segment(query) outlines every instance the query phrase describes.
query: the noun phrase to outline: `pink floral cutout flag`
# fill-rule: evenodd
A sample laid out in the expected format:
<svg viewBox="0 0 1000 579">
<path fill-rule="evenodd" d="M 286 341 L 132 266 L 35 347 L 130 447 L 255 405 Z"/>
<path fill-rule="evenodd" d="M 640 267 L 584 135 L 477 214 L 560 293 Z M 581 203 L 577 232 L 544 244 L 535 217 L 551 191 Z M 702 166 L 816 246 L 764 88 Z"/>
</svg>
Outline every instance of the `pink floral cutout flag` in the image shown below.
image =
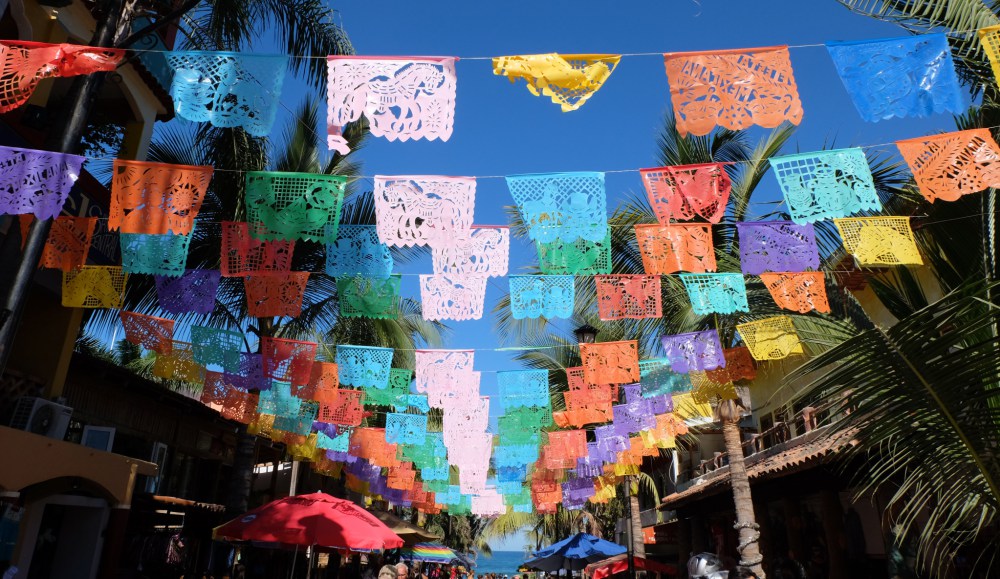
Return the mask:
<svg viewBox="0 0 1000 579">
<path fill-rule="evenodd" d="M 357 121 L 363 114 L 369 121 L 371 134 L 393 141 L 449 139 L 453 130 L 456 89 L 455 57 L 394 57 L 328 56 L 328 147 L 346 155 L 350 150 L 347 140 L 342 136 L 342 127 L 349 122 Z"/>
<path fill-rule="evenodd" d="M 488 277 L 481 275 L 442 275 L 420 275 L 420 288 L 423 318 L 427 320 L 451 320 L 460 321 L 482 318 L 485 300 L 485 293 Z"/>
<path fill-rule="evenodd" d="M 476 181 L 474 177 L 420 176 L 377 176 L 374 180 L 374 196 L 377 214 L 377 232 L 381 242 L 390 246 L 426 245 L 434 248 L 463 247 L 471 236 L 476 192 Z"/>
</svg>

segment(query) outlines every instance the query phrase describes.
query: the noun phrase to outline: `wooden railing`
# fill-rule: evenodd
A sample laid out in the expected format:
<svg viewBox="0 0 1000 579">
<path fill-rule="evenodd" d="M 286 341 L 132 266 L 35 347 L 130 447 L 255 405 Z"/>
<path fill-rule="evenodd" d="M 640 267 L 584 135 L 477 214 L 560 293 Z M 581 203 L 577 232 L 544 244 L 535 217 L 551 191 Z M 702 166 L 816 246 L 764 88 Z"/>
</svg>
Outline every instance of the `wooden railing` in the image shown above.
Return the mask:
<svg viewBox="0 0 1000 579">
<path fill-rule="evenodd" d="M 808 406 L 799 411 L 792 421 L 778 421 L 770 428 L 762 432 L 753 434 L 750 438 L 742 443 L 744 457 L 748 457 L 808 433 L 819 427 L 826 414 L 837 402 L 833 401 L 816 406 Z M 729 464 L 728 452 L 715 452 L 712 458 L 701 460 L 693 470 L 692 477 L 697 478 Z M 792 436 L 792 424 L 801 428 L 803 432 L 799 432 Z"/>
</svg>

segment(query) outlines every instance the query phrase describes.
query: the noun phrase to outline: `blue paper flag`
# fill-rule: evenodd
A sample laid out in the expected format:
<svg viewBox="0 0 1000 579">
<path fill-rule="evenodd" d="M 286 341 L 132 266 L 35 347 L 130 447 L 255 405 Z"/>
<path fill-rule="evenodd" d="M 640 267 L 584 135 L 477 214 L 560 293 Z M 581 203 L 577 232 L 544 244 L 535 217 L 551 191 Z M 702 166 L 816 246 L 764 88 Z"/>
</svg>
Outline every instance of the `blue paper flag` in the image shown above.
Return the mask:
<svg viewBox="0 0 1000 579">
<path fill-rule="evenodd" d="M 575 277 L 568 275 L 516 275 L 509 277 L 511 315 L 516 319 L 545 317 L 550 318 L 572 318 L 575 296 Z"/>
<path fill-rule="evenodd" d="M 166 54 L 167 63 L 174 71 L 170 92 L 174 102 L 174 110 L 179 117 L 196 122 L 208 122 L 217 127 L 228 128 L 242 127 L 252 135 L 261 137 L 269 135 L 275 119 L 283 82 L 289 59 L 287 55 L 256 55 L 228 52 L 174 51 Z"/>
<path fill-rule="evenodd" d="M 844 217 L 866 210 L 878 211 L 882 207 L 874 186 L 872 175 L 865 156 L 861 149 L 853 148 L 774 157 L 769 160 L 787 202 L 792 220 L 799 224 L 811 223 L 825 219 Z"/>
<path fill-rule="evenodd" d="M 933 114 L 965 112 L 966 103 L 959 84 L 946 34 L 921 34 L 912 36 L 872 41 L 842 42 L 831 42 L 826 45 L 844 85 L 851 97 L 861 117 L 870 123 L 895 117 L 921 117 Z"/>
<path fill-rule="evenodd" d="M 394 261 L 388 246 L 380 242 L 375 225 L 340 225 L 335 243 L 326 245 L 326 274 L 333 277 L 351 276 L 388 277 L 392 272 Z"/>
<path fill-rule="evenodd" d="M 359 388 L 387 388 L 389 383 L 390 371 L 394 351 L 390 348 L 371 347 L 347 345 L 338 345 L 336 353 L 336 362 L 338 366 L 338 375 L 340 384 L 353 386 Z"/>
<path fill-rule="evenodd" d="M 507 184 L 528 229 L 529 238 L 543 243 L 559 240 L 567 243 L 582 239 L 596 242 L 603 240 L 608 229 L 604 173 L 594 172 L 577 172 L 528 175 L 506 176 Z"/>
<path fill-rule="evenodd" d="M 711 273 L 707 274 L 681 274 L 680 276 L 688 293 L 694 313 L 700 315 L 705 315 L 713 313 L 730 314 L 739 311 L 748 312 L 749 308 L 747 300 L 745 282 L 742 274 L 732 273 Z"/>
</svg>

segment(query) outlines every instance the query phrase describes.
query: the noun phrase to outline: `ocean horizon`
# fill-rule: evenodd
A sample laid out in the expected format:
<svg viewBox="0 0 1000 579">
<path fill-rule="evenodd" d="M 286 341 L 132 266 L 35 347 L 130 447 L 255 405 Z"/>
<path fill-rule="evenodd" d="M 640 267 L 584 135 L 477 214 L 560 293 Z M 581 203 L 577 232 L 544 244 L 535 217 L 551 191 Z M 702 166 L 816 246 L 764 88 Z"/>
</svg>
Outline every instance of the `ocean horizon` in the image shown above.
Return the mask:
<svg viewBox="0 0 1000 579">
<path fill-rule="evenodd" d="M 481 554 L 477 558 L 475 571 L 477 575 L 487 573 L 504 573 L 510 575 L 517 573 L 517 569 L 525 561 L 525 555 L 523 551 L 493 551 L 492 557 Z"/>
</svg>

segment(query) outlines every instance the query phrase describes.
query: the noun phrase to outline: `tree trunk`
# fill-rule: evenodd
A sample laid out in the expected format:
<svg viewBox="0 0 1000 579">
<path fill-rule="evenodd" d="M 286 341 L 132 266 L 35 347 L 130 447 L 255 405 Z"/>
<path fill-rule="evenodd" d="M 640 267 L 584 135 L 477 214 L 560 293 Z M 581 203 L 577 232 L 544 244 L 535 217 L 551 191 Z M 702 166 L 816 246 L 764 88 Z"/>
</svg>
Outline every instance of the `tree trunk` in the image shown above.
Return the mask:
<svg viewBox="0 0 1000 579">
<path fill-rule="evenodd" d="M 740 556 L 740 564 L 751 568 L 760 579 L 765 578 L 761 563 L 763 559 L 758 546 L 759 527 L 756 523 L 749 482 L 745 467 L 742 443 L 739 427 L 739 409 L 733 409 L 734 411 L 722 414 L 722 431 L 729 459 L 730 476 L 737 520 L 735 527 L 738 531 L 740 543 L 738 547 Z M 736 406 L 735 401 L 723 401 L 720 405 Z"/>
<path fill-rule="evenodd" d="M 634 488 L 637 484 L 633 477 L 628 477 L 626 483 L 629 490 L 629 500 L 632 552 L 635 557 L 645 558 L 645 554 L 639 501 L 638 494 L 638 488 Z"/>
</svg>

